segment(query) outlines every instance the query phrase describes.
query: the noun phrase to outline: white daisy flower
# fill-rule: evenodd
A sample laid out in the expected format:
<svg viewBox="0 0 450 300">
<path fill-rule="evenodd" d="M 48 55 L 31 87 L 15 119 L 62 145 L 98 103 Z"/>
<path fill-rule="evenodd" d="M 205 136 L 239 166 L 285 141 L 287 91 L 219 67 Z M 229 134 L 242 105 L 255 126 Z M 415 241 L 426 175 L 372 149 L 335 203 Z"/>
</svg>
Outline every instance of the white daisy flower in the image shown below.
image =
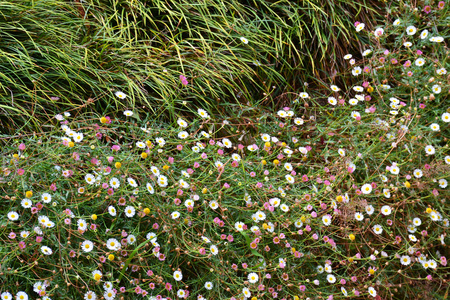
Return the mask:
<svg viewBox="0 0 450 300">
<path fill-rule="evenodd" d="M 422 40 L 426 38 L 427 37 L 429 32 L 428 31 L 427 29 L 426 29 L 422 31 L 420 35 L 420 39 L 422 39 Z"/>
<path fill-rule="evenodd" d="M 305 92 L 302 92 L 298 95 L 303 99 L 305 99 L 309 97 L 309 94 Z"/>
<path fill-rule="evenodd" d="M 270 201 L 269 202 L 272 206 L 277 207 L 281 204 L 279 203 L 281 203 L 279 198 L 272 198 L 268 200 Z"/>
<path fill-rule="evenodd" d="M 352 111 L 351 114 L 351 116 L 355 119 L 361 118 L 360 117 L 360 113 L 356 111 Z"/>
<path fill-rule="evenodd" d="M 373 231 L 377 234 L 379 235 L 380 234 L 383 232 L 383 229 L 381 225 L 378 224 L 373 226 Z"/>
<path fill-rule="evenodd" d="M 188 189 L 190 187 L 189 182 L 188 184 L 185 180 L 181 179 L 180 178 L 179 183 L 180 187 L 184 189 Z"/>
<path fill-rule="evenodd" d="M 236 222 L 235 225 L 236 230 L 241 231 L 245 230 L 244 229 L 244 225 L 246 225 L 242 222 Z"/>
<path fill-rule="evenodd" d="M 362 56 L 364 56 L 364 57 L 370 54 L 371 52 L 372 54 L 372 50 L 368 49 L 364 51 L 363 50 Z"/>
<path fill-rule="evenodd" d="M 286 148 L 282 150 L 284 151 L 283 152 L 289 156 L 289 155 L 293 154 L 293 151 L 291 149 L 287 148 Z"/>
<path fill-rule="evenodd" d="M 164 138 L 159 138 L 161 137 L 157 138 L 156 139 L 156 144 L 157 142 L 159 146 L 162 147 L 164 146 L 166 142 Z"/>
<path fill-rule="evenodd" d="M 206 243 L 211 243 L 211 240 L 208 238 L 204 236 L 201 236 L 202 240 Z"/>
<path fill-rule="evenodd" d="M 79 132 L 80 133 L 75 133 L 73 137 L 74 142 L 77 142 L 78 143 L 82 141 L 84 137 L 83 133 Z"/>
<path fill-rule="evenodd" d="M 135 208 L 131 206 L 127 206 L 125 209 L 125 215 L 130 218 L 134 216 L 135 214 Z"/>
<path fill-rule="evenodd" d="M 214 210 L 218 208 L 219 206 L 218 202 L 213 200 L 213 202 L 212 200 L 209 204 L 209 207 Z"/>
<path fill-rule="evenodd" d="M 112 289 L 110 290 L 106 290 L 103 295 L 105 299 L 106 300 L 114 300 L 115 296 L 116 296 L 116 292 Z"/>
<path fill-rule="evenodd" d="M 266 134 L 262 134 L 261 137 L 261 139 L 265 142 L 270 142 L 271 138 L 270 135 Z"/>
<path fill-rule="evenodd" d="M 85 231 L 87 228 L 87 223 L 84 219 L 80 219 L 77 221 L 78 229 L 78 230 Z"/>
<path fill-rule="evenodd" d="M 210 138 L 210 134 L 204 131 L 201 131 L 200 133 L 203 137 L 208 138 Z"/>
<path fill-rule="evenodd" d="M 304 124 L 304 120 L 301 118 L 295 118 L 294 121 L 295 124 L 298 125 L 303 125 Z"/>
<path fill-rule="evenodd" d="M 178 133 L 178 138 L 182 139 L 186 139 L 189 135 L 188 132 L 184 131 L 182 131 Z"/>
<path fill-rule="evenodd" d="M 437 266 L 436 260 L 435 262 L 432 258 L 431 260 L 428 261 L 429 267 L 433 269 L 435 269 Z"/>
<path fill-rule="evenodd" d="M 153 232 L 149 232 L 148 234 L 147 232 L 146 239 L 151 241 L 152 242 L 156 242 L 157 240 L 157 235 Z"/>
<path fill-rule="evenodd" d="M 329 214 L 325 215 L 322 218 L 323 223 L 325 226 L 329 226 L 331 223 L 332 218 L 331 215 L 327 215 Z"/>
<path fill-rule="evenodd" d="M 332 105 L 336 105 L 337 103 L 337 101 L 335 97 L 328 97 L 328 103 Z"/>
<path fill-rule="evenodd" d="M 118 98 L 123 100 L 124 99 L 128 96 L 124 93 L 120 91 L 116 91 L 118 92 L 115 92 L 115 94 Z"/>
<path fill-rule="evenodd" d="M 262 211 L 257 211 L 255 214 L 258 220 L 261 221 L 262 221 L 266 219 L 266 214 Z"/>
<path fill-rule="evenodd" d="M 93 242 L 89 241 L 90 240 L 85 240 L 81 245 L 81 249 L 85 252 L 89 252 L 93 250 L 94 245 Z"/>
<path fill-rule="evenodd" d="M 227 148 L 231 148 L 232 147 L 232 143 L 229 139 L 225 138 L 222 140 L 223 145 Z"/>
<path fill-rule="evenodd" d="M 249 41 L 244 37 L 240 37 L 240 41 L 245 44 L 248 44 Z"/>
<path fill-rule="evenodd" d="M 158 176 L 160 175 L 160 171 L 159 170 L 156 166 L 152 166 L 150 169 L 150 171 L 151 171 L 153 175 Z"/>
<path fill-rule="evenodd" d="M 111 178 L 109 182 L 110 186 L 114 189 L 116 189 L 120 187 L 120 183 L 119 179 L 118 179 L 114 177 L 112 178 Z"/>
<path fill-rule="evenodd" d="M 139 142 L 136 142 L 136 147 L 141 148 L 142 149 L 146 147 L 146 144 L 141 141 L 137 141 Z"/>
<path fill-rule="evenodd" d="M 127 180 L 130 186 L 135 187 L 139 186 L 137 184 L 137 183 L 133 178 L 129 177 L 128 179 L 127 177 Z"/>
<path fill-rule="evenodd" d="M 254 283 L 258 282 L 259 278 L 259 277 L 256 273 L 252 272 L 248 274 L 248 280 L 250 283 Z"/>
<path fill-rule="evenodd" d="M 415 65 L 418 66 L 423 66 L 425 63 L 425 59 L 421 58 L 419 58 L 415 60 Z"/>
<path fill-rule="evenodd" d="M 114 251 L 116 251 L 120 249 L 121 247 L 120 243 L 117 239 L 113 238 L 111 238 L 107 240 L 106 244 L 108 249 Z"/>
<path fill-rule="evenodd" d="M 204 110 L 199 108 L 198 110 L 198 114 L 204 119 L 206 119 L 210 117 L 208 113 Z"/>
<path fill-rule="evenodd" d="M 364 184 L 361 188 L 361 192 L 364 194 L 370 194 L 372 190 L 372 188 L 371 184 Z"/>
<path fill-rule="evenodd" d="M 352 98 L 349 100 L 349 104 L 353 106 L 357 105 L 358 104 L 358 100 L 354 98 Z"/>
<path fill-rule="evenodd" d="M 364 23 L 360 23 L 356 26 L 355 30 L 358 32 L 359 32 L 365 28 L 365 24 Z"/>
<path fill-rule="evenodd" d="M 376 297 L 377 294 L 375 289 L 373 287 L 369 287 L 368 291 L 369 293 L 372 297 Z"/>
<path fill-rule="evenodd" d="M 210 250 L 211 254 L 216 255 L 217 255 L 219 250 L 218 250 L 217 246 L 213 245 L 210 247 Z"/>
<path fill-rule="evenodd" d="M 105 290 L 109 290 L 114 288 L 113 283 L 109 281 L 108 281 L 104 283 L 103 287 Z"/>
<path fill-rule="evenodd" d="M 363 221 L 364 219 L 364 217 L 362 213 L 356 212 L 355 215 L 355 219 L 359 221 Z"/>
<path fill-rule="evenodd" d="M 3 300 L 12 300 L 13 298 L 11 293 L 7 292 L 3 292 L 2 294 L 1 292 L 0 299 Z"/>
<path fill-rule="evenodd" d="M 425 148 L 425 152 L 429 155 L 431 155 L 435 154 L 435 148 L 431 145 L 427 145 Z"/>
<path fill-rule="evenodd" d="M 335 276 L 331 274 L 327 275 L 327 281 L 330 283 L 334 283 L 336 280 Z"/>
<path fill-rule="evenodd" d="M 108 209 L 108 213 L 112 216 L 116 216 L 117 212 L 115 208 L 113 206 L 109 206 Z"/>
<path fill-rule="evenodd" d="M 53 253 L 52 249 L 46 246 L 41 246 L 41 252 L 45 255 L 51 255 Z"/>
<path fill-rule="evenodd" d="M 22 231 L 21 230 L 20 235 L 23 239 L 25 239 L 29 236 L 30 232 L 28 231 Z"/>
<path fill-rule="evenodd" d="M 207 290 L 211 290 L 213 287 L 213 283 L 209 281 L 206 281 L 204 286 Z"/>
<path fill-rule="evenodd" d="M 291 184 L 293 184 L 295 181 L 294 177 L 289 174 L 285 175 L 286 180 Z"/>
<path fill-rule="evenodd" d="M 85 180 L 88 184 L 92 184 L 91 185 L 95 183 L 96 180 L 94 175 L 90 174 L 86 174 L 85 176 Z"/>
<path fill-rule="evenodd" d="M 127 236 L 127 240 L 128 244 L 132 245 L 133 244 L 136 242 L 136 238 L 135 235 L 131 234 Z"/>
<path fill-rule="evenodd" d="M 435 94 L 439 94 L 441 91 L 441 87 L 438 85 L 433 85 L 432 88 L 433 93 Z"/>
<path fill-rule="evenodd" d="M 235 161 L 241 161 L 241 156 L 238 154 L 235 153 L 231 155 L 232 159 Z"/>
<path fill-rule="evenodd" d="M 147 189 L 150 194 L 154 194 L 154 190 L 153 186 L 149 183 L 147 183 L 146 186 Z"/>
<path fill-rule="evenodd" d="M 417 30 L 416 27 L 412 26 L 408 26 L 406 29 L 407 36 L 408 35 L 413 35 L 415 34 Z"/>
<path fill-rule="evenodd" d="M 52 195 L 51 195 L 48 193 L 43 193 L 41 197 L 41 198 L 44 203 L 50 203 L 52 200 Z"/>
<path fill-rule="evenodd" d="M 395 175 L 399 174 L 399 170 L 400 171 L 398 166 L 395 165 L 394 167 L 394 165 L 390 167 L 390 171 L 392 175 L 393 174 Z"/>
<path fill-rule="evenodd" d="M 288 206 L 285 204 L 281 204 L 280 209 L 285 212 L 288 212 L 289 210 L 289 206 Z"/>
<path fill-rule="evenodd" d="M 254 233 L 256 233 L 261 230 L 260 229 L 258 226 L 253 226 L 249 229 Z"/>
<path fill-rule="evenodd" d="M 330 88 L 335 92 L 337 92 L 341 90 L 340 88 L 335 85 L 331 85 Z"/>
<path fill-rule="evenodd" d="M 357 76 L 361 74 L 362 72 L 362 71 L 361 67 L 358 66 L 352 69 L 352 74 L 353 76 Z"/>
<path fill-rule="evenodd" d="M 29 299 L 28 294 L 22 291 L 19 291 L 16 295 L 16 300 L 27 300 Z M 1 299 L 3 299 L 2 297 Z"/>
<path fill-rule="evenodd" d="M 188 125 L 188 123 L 184 120 L 180 118 L 177 120 L 178 125 L 183 128 L 186 128 Z"/>
<path fill-rule="evenodd" d="M 392 210 L 390 207 L 391 206 L 385 205 L 383 207 L 382 205 L 381 212 L 382 214 L 386 216 L 391 214 Z"/>
</svg>

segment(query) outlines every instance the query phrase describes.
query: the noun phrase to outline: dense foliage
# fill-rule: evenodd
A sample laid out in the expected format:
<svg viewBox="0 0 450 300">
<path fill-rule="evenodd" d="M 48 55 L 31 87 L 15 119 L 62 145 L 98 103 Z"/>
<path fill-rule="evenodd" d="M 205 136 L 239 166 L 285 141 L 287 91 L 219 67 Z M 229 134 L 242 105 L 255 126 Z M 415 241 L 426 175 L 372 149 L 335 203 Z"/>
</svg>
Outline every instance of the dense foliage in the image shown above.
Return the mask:
<svg viewBox="0 0 450 300">
<path fill-rule="evenodd" d="M 139 108 L 130 106 L 115 117 L 79 108 L 53 115 L 45 132 L 3 138 L 1 170 L 0 239 L 0 299 L 173 299 L 338 299 L 347 297 L 358 299 L 446 299 L 449 287 L 448 276 L 450 148 L 449 56 L 447 46 L 449 5 L 441 1 L 416 7 L 402 4 L 389 8 L 385 22 L 368 31 L 362 18 L 347 28 L 369 41 L 361 51 L 345 54 L 346 71 L 338 74 L 334 80 L 316 78 L 325 88 L 319 89 L 303 85 L 285 106 L 275 110 L 253 102 L 227 105 L 233 113 L 224 118 L 185 98 L 180 98 L 181 114 L 175 116 L 175 123 L 162 124 L 151 114 L 137 113 Z M 198 87 L 188 74 L 171 78 L 182 96 L 186 90 Z M 128 90 L 118 88 L 109 92 L 119 101 L 131 98 Z M 243 37 L 243 45 L 253 46 L 250 37 Z"/>
<path fill-rule="evenodd" d="M 277 1 L 262 0 L 254 1 L 219 0 L 199 1 L 178 0 L 174 1 L 152 0 L 148 1 L 98 0 L 75 1 L 57 0 L 35 1 L 10 0 L 0 2 L 0 117 L 2 130 L 11 133 L 21 129 L 39 131 L 45 130 L 42 124 L 61 110 L 66 111 L 82 105 L 88 110 L 103 113 L 134 107 L 136 111 L 149 111 L 162 120 L 175 120 L 182 101 L 189 101 L 205 109 L 229 116 L 233 114 L 226 108 L 227 103 L 276 104 L 282 99 L 292 100 L 289 93 L 294 92 L 313 75 L 327 77 L 342 66 L 342 57 L 348 50 L 357 48 L 358 34 L 350 28 L 353 17 L 370 20 L 376 16 L 377 1 Z M 126 90 L 127 99 L 117 99 L 112 95 L 115 89 Z M 185 76 L 189 85 L 183 89 L 178 79 L 180 75 Z"/>
</svg>

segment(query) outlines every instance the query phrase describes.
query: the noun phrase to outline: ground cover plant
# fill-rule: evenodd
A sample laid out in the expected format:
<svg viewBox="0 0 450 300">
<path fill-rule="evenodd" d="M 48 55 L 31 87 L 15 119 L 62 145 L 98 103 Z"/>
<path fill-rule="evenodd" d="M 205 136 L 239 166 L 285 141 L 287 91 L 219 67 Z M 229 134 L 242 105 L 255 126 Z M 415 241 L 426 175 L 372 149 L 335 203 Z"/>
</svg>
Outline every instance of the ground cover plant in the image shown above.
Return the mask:
<svg viewBox="0 0 450 300">
<path fill-rule="evenodd" d="M 447 37 L 449 6 L 443 2 L 428 2 L 420 6 L 406 5 L 391 6 L 385 23 L 367 31 L 364 20 L 356 20 L 351 28 L 372 42 L 358 53 L 348 53 L 343 57 L 348 63 L 348 71 L 332 82 L 318 80 L 313 84 L 327 86 L 322 90 L 311 90 L 305 84 L 293 100 L 274 111 L 263 106 L 242 103 L 233 118 L 221 118 L 185 100 L 174 123 L 162 124 L 151 114 L 138 116 L 132 106 L 116 117 L 79 109 L 59 113 L 46 125 L 49 131 L 3 139 L 1 172 L 0 237 L 0 299 L 253 299 L 417 299 L 445 299 L 448 294 L 448 252 L 450 152 L 448 143 L 450 116 Z M 112 91 L 118 99 L 130 96 L 125 89 Z M 185 89 L 186 77 L 173 79 Z"/>
</svg>

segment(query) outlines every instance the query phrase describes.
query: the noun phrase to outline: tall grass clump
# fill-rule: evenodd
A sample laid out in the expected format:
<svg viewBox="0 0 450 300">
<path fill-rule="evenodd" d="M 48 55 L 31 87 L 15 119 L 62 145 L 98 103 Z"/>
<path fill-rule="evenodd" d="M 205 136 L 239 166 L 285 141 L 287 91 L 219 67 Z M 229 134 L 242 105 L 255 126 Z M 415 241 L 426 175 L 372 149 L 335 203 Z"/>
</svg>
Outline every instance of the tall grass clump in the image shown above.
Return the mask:
<svg viewBox="0 0 450 300">
<path fill-rule="evenodd" d="M 260 104 L 276 106 L 283 101 L 290 101 L 293 91 L 311 78 L 307 74 L 335 75 L 340 66 L 342 54 L 357 48 L 358 40 L 365 39 L 349 29 L 352 22 L 352 17 L 374 19 L 379 4 L 375 1 L 327 1 L 210 1 L 127 1 L 115 0 L 63 1 L 59 0 L 41 1 L 24 1 L 10 0 L 0 2 L 0 82 L 2 131 L 45 130 L 41 124 L 60 111 L 69 111 L 80 105 L 98 112 L 113 112 L 119 109 L 149 110 L 166 121 L 175 121 L 178 113 L 183 111 L 182 101 L 192 102 L 206 110 L 230 116 L 234 110 L 227 105 L 234 104 L 241 110 L 240 103 Z M 119 91 L 126 92 L 127 98 L 118 98 L 113 95 Z M 185 85 L 179 79 L 181 75 L 186 78 Z"/>
</svg>

